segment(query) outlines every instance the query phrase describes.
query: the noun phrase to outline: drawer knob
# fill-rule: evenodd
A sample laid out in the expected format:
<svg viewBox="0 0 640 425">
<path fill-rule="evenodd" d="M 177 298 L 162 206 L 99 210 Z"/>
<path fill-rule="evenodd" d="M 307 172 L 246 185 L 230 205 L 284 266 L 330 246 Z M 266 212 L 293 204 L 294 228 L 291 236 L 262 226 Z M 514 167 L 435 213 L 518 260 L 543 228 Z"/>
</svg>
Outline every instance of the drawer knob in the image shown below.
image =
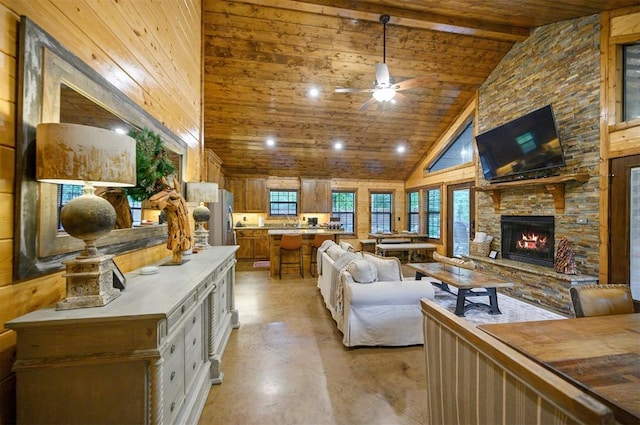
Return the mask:
<svg viewBox="0 0 640 425">
<path fill-rule="evenodd" d="M 186 307 L 184 304 L 181 308 L 181 313 L 184 313 L 186 309 Z"/>
<path fill-rule="evenodd" d="M 173 354 L 175 350 L 175 346 L 176 345 L 172 344 L 170 349 L 170 353 Z"/>
<path fill-rule="evenodd" d="M 194 316 L 192 320 L 192 323 L 195 324 L 196 322 L 196 317 Z"/>
<path fill-rule="evenodd" d="M 170 378 L 170 379 L 172 382 L 175 376 L 175 371 L 172 371 Z"/>
<path fill-rule="evenodd" d="M 194 371 L 196 368 L 196 364 L 194 361 L 192 368 Z"/>
<path fill-rule="evenodd" d="M 194 338 L 193 340 L 193 344 L 195 347 L 197 340 L 197 338 Z"/>
<path fill-rule="evenodd" d="M 175 408 L 175 402 L 172 402 L 170 409 L 170 410 L 172 413 Z"/>
</svg>

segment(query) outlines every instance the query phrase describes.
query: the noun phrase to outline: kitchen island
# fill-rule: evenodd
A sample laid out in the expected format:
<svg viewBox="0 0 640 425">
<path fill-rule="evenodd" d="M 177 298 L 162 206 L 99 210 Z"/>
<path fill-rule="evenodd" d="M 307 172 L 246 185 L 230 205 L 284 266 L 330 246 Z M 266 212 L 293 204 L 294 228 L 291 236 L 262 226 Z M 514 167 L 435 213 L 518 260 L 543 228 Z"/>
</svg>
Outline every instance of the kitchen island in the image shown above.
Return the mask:
<svg viewBox="0 0 640 425">
<path fill-rule="evenodd" d="M 270 241 L 270 275 L 274 277 L 278 276 L 278 271 L 280 255 L 280 242 L 283 234 L 302 234 L 303 242 L 303 270 L 309 275 L 311 245 L 316 234 L 330 234 L 334 235 L 334 241 L 338 241 L 339 236 L 345 233 L 344 230 L 336 230 L 324 228 L 302 228 L 296 228 L 274 229 L 268 230 Z"/>
</svg>

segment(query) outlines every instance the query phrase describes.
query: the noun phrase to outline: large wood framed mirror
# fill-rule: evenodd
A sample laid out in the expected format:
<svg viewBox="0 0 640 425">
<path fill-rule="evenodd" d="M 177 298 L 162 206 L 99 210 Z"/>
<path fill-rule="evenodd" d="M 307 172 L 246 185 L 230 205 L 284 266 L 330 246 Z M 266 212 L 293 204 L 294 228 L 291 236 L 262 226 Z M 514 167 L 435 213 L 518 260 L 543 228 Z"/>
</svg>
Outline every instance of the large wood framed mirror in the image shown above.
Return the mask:
<svg viewBox="0 0 640 425">
<path fill-rule="evenodd" d="M 136 104 L 27 17 L 22 17 L 20 26 L 18 96 L 18 120 L 16 150 L 16 183 L 14 223 L 14 280 L 18 281 L 62 270 L 64 261 L 71 258 L 82 249 L 83 243 L 58 229 L 58 185 L 36 182 L 35 177 L 35 146 L 36 126 L 41 122 L 69 122 L 111 129 L 117 124 L 125 129 L 133 127 L 150 129 L 160 135 L 180 171 L 179 177 L 182 182 L 186 155 L 186 144 L 167 128 Z M 107 254 L 116 254 L 167 242 L 167 229 L 165 225 L 115 229 L 97 242 L 100 251 Z"/>
</svg>

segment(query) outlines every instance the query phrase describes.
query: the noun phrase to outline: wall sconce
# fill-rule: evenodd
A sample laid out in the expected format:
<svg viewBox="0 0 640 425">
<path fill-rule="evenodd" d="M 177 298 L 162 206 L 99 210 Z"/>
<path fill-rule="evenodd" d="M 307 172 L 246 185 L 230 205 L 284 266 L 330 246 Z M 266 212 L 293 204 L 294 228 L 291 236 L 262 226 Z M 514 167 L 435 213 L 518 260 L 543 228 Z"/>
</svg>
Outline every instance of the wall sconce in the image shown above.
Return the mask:
<svg viewBox="0 0 640 425">
<path fill-rule="evenodd" d="M 60 220 L 65 230 L 73 237 L 84 241 L 84 250 L 72 260 L 64 262 L 66 269 L 67 296 L 56 305 L 59 310 L 101 306 L 105 305 L 120 295 L 120 290 L 113 287 L 113 255 L 99 255 L 95 241 L 110 232 L 115 227 L 116 213 L 111 204 L 94 193 L 96 186 L 120 187 L 135 186 L 136 182 L 135 160 L 136 156 L 135 141 L 131 137 L 100 128 L 64 123 L 44 123 L 37 126 L 36 135 L 36 177 L 40 182 L 59 184 L 84 184 L 83 195 L 68 202 L 61 210 Z"/>
<path fill-rule="evenodd" d="M 209 236 L 209 230 L 204 228 L 204 224 L 208 222 L 210 218 L 210 211 L 205 203 L 217 203 L 219 190 L 217 183 L 201 182 L 195 183 L 187 183 L 187 200 L 191 202 L 200 202 L 199 206 L 194 209 L 193 213 L 193 217 L 196 224 L 194 237 L 196 249 L 205 249 L 209 246 L 208 242 Z"/>
</svg>

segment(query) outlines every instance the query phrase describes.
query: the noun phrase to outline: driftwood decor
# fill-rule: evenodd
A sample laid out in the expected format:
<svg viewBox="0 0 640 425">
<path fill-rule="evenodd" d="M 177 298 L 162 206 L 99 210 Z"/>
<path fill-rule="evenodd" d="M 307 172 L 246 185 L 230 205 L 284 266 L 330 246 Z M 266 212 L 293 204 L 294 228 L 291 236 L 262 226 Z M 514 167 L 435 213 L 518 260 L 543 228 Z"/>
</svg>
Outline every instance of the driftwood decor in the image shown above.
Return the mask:
<svg viewBox="0 0 640 425">
<path fill-rule="evenodd" d="M 187 261 L 182 259 L 182 255 L 183 251 L 188 250 L 192 247 L 193 237 L 190 224 L 189 226 L 188 209 L 185 200 L 179 190 L 179 182 L 174 177 L 172 187 L 164 177 L 161 179 L 164 189 L 151 197 L 149 200 L 152 206 L 157 207 L 166 213 L 168 226 L 168 232 L 167 249 L 171 250 L 173 255 L 171 261 L 164 265 L 180 265 Z"/>
<path fill-rule="evenodd" d="M 575 259 L 575 254 L 571 244 L 567 238 L 563 237 L 559 242 L 556 254 L 554 261 L 554 270 L 559 273 L 568 274 L 572 275 L 577 274 L 576 264 Z"/>
</svg>

